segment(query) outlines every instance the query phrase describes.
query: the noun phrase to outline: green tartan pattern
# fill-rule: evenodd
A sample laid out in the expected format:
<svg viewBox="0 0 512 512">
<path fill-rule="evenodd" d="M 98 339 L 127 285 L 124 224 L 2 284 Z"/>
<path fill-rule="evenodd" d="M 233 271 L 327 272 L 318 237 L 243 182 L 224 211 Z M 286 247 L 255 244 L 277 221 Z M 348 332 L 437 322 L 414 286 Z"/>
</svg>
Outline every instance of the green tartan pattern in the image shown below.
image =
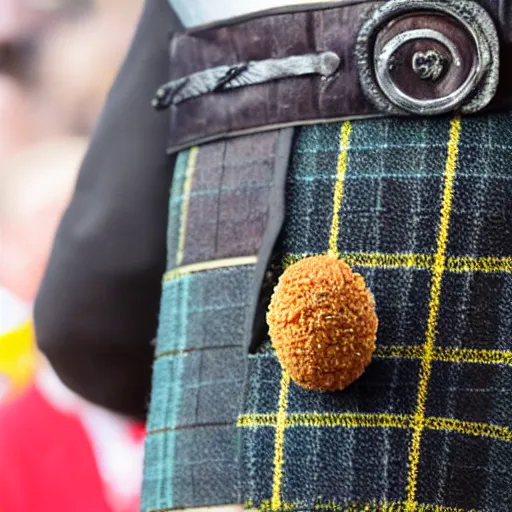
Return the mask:
<svg viewBox="0 0 512 512">
<path fill-rule="evenodd" d="M 167 271 L 163 278 L 160 320 L 156 348 L 151 401 L 147 429 L 142 511 L 156 511 L 240 502 L 239 464 L 239 432 L 236 423 L 240 410 L 246 360 L 244 324 L 250 308 L 250 291 L 254 286 L 254 268 L 268 217 L 269 193 L 272 185 L 277 132 L 268 133 L 193 148 L 178 155 L 170 196 L 168 231 Z"/>
<path fill-rule="evenodd" d="M 216 174 L 228 163 L 235 169 L 268 169 L 273 144 L 270 139 L 252 145 L 250 154 L 234 146 L 227 162 L 222 147 L 204 146 L 191 156 L 204 167 L 204 180 L 211 174 L 212 183 L 187 181 L 191 152 L 181 154 L 172 191 L 169 238 L 169 271 L 164 281 L 161 320 L 147 440 L 143 511 L 156 511 L 184 507 L 218 505 L 240 501 L 267 511 L 509 512 L 512 508 L 512 351 L 509 332 L 512 321 L 512 174 L 512 121 L 507 114 L 462 119 L 384 119 L 304 127 L 298 131 L 288 176 L 286 221 L 273 264 L 285 265 L 304 256 L 334 250 L 364 276 L 376 299 L 380 325 L 376 357 L 362 378 L 341 393 L 320 393 L 303 390 L 289 381 L 266 343 L 248 358 L 242 343 L 257 248 L 262 233 L 258 231 L 248 246 L 225 247 L 211 258 L 191 222 L 184 231 L 181 215 L 195 211 L 199 221 L 209 218 L 197 201 L 224 187 Z M 253 208 L 257 213 L 256 227 L 265 216 L 259 206 L 263 195 L 243 200 L 249 222 Z M 271 174 L 248 182 L 256 190 L 268 190 Z M 237 202 L 239 182 L 232 191 L 232 201 Z M 200 247 L 202 256 L 194 261 L 194 247 Z M 238 401 L 245 387 L 244 403 Z"/>
<path fill-rule="evenodd" d="M 512 317 L 512 167 L 512 122 L 508 114 L 459 119 L 377 120 L 303 128 L 298 135 L 288 181 L 286 226 L 275 258 L 287 264 L 307 255 L 336 252 L 363 274 L 376 299 L 379 322 L 377 355 L 363 377 L 343 392 L 333 393 L 309 392 L 295 385 L 282 371 L 272 351 L 263 350 L 249 357 L 249 388 L 239 424 L 243 432 L 243 493 L 246 504 L 270 511 L 298 510 L 367 511 L 504 512 L 512 510 L 512 347 L 510 328 Z"/>
</svg>

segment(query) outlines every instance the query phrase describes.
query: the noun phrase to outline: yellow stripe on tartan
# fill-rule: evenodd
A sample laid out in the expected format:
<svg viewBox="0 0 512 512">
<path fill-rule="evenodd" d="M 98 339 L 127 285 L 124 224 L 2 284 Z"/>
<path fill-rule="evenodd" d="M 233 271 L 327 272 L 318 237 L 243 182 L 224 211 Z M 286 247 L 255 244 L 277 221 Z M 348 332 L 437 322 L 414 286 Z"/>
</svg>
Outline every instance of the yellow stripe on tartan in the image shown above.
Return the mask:
<svg viewBox="0 0 512 512">
<path fill-rule="evenodd" d="M 443 194 L 439 232 L 437 242 L 437 249 L 434 260 L 428 322 L 418 388 L 417 406 L 414 418 L 414 426 L 409 453 L 409 465 L 407 491 L 407 509 L 412 511 L 416 510 L 416 494 L 419 464 L 421 451 L 420 447 L 425 418 L 425 409 L 429 380 L 430 380 L 440 304 L 442 280 L 446 265 L 446 253 L 453 199 L 453 189 L 458 157 L 461 128 L 461 119 L 457 116 L 451 122 L 444 178 Z"/>
<path fill-rule="evenodd" d="M 269 414 L 259 413 L 252 414 L 243 414 L 238 417 L 237 426 L 243 428 L 271 427 L 275 427 L 277 423 L 277 413 L 267 413 Z"/>
<path fill-rule="evenodd" d="M 178 267 L 167 272 L 164 276 L 163 281 L 170 281 L 189 274 L 207 271 L 216 269 L 255 265 L 257 262 L 257 256 L 248 256 L 246 257 L 240 257 L 223 259 L 197 263 Z"/>
<path fill-rule="evenodd" d="M 287 503 L 281 502 L 279 509 L 275 509 L 272 503 L 272 500 L 264 500 L 258 508 L 258 512 L 292 512 L 296 511 L 300 508 L 299 504 L 293 503 Z"/>
<path fill-rule="evenodd" d="M 332 502 L 320 503 L 315 506 L 315 510 L 321 511 L 344 512 L 406 512 L 406 502 L 391 502 L 385 501 L 368 503 L 348 502 L 343 504 L 330 501 Z M 462 509 L 435 505 L 421 504 L 417 504 L 416 512 L 477 512 L 475 511 L 465 511 Z"/>
<path fill-rule="evenodd" d="M 287 427 L 305 426 L 310 427 L 336 427 L 341 426 L 349 428 L 408 428 L 410 423 L 409 417 L 405 415 L 398 415 L 382 413 L 295 413 L 288 416 Z"/>
<path fill-rule="evenodd" d="M 416 512 L 479 512 L 475 509 L 467 510 L 457 508 L 445 506 L 436 505 L 422 504 L 416 504 Z"/>
<path fill-rule="evenodd" d="M 288 396 L 290 384 L 290 376 L 283 370 L 280 387 L 279 406 L 277 415 L 275 437 L 274 469 L 273 474 L 273 491 L 271 504 L 273 509 L 281 510 L 281 489 L 283 476 L 284 456 L 284 446 L 288 400 Z"/>
<path fill-rule="evenodd" d="M 435 257 L 431 255 L 407 253 L 339 253 L 338 256 L 346 261 L 349 266 L 371 268 L 414 268 L 432 270 L 435 263 Z M 485 272 L 489 273 L 506 272 L 512 272 L 512 257 L 497 258 L 491 257 L 452 257 L 447 259 L 445 271 L 457 273 L 472 272 Z M 303 254 L 288 254 L 283 259 L 283 265 L 285 268 L 299 260 L 307 257 L 318 255 L 314 253 L 305 253 Z"/>
<path fill-rule="evenodd" d="M 372 268 L 423 268 L 430 269 L 434 263 L 434 257 L 429 255 L 413 254 L 400 254 L 360 253 L 346 253 L 339 256 L 351 266 L 356 266 Z"/>
<path fill-rule="evenodd" d="M 330 231 L 329 246 L 329 254 L 339 258 L 338 244 L 339 230 L 339 220 L 344 194 L 344 186 L 348 160 L 348 153 L 350 145 L 350 139 L 352 128 L 350 121 L 345 121 L 341 127 L 339 154 L 337 165 L 337 170 L 334 193 L 333 217 Z"/>
<path fill-rule="evenodd" d="M 501 258 L 489 257 L 472 258 L 468 257 L 459 257 L 455 258 L 449 258 L 447 270 L 453 272 L 486 272 L 490 273 L 499 272 L 512 272 L 512 258 L 508 257 Z"/>
<path fill-rule="evenodd" d="M 192 184 L 192 180 L 197 166 L 197 159 L 199 151 L 199 147 L 192 147 L 189 151 L 189 156 L 187 165 L 186 174 L 183 190 L 181 209 L 181 221 L 176 258 L 176 265 L 179 266 L 183 260 L 186 235 L 186 231 L 188 219 L 188 214 Z"/>
<path fill-rule="evenodd" d="M 375 357 L 384 358 L 394 358 L 417 359 L 422 358 L 424 354 L 424 346 L 378 346 L 375 352 Z"/>
<path fill-rule="evenodd" d="M 335 501 L 324 501 L 319 498 L 314 506 L 314 511 L 339 512 L 407 512 L 407 506 L 406 502 L 400 501 L 388 502 L 390 501 L 374 501 L 367 503 L 364 502 L 350 501 L 339 502 Z M 263 500 L 257 509 L 261 512 L 284 512 L 282 511 L 296 512 L 308 508 L 304 504 L 298 503 L 282 503 L 280 509 L 276 509 L 272 507 L 271 500 Z M 416 512 L 477 512 L 475 509 L 467 510 L 446 506 L 417 503 L 416 506 Z M 250 501 L 251 506 L 255 505 Z"/>
<path fill-rule="evenodd" d="M 434 347 L 433 352 L 432 359 L 436 361 L 455 363 L 496 364 L 512 365 L 512 351 L 502 350 L 470 349 Z M 385 358 L 421 359 L 424 354 L 424 346 L 378 346 L 375 355 L 376 357 Z"/>
<path fill-rule="evenodd" d="M 447 348 L 437 348 L 434 352 L 434 356 L 437 361 L 456 363 L 455 362 L 475 363 L 486 364 L 501 364 L 512 365 L 512 351 L 501 350 L 471 349 Z"/>
<path fill-rule="evenodd" d="M 512 441 L 512 432 L 508 427 L 504 427 L 483 423 L 469 422 L 447 418 L 442 418 L 430 417 L 425 419 L 425 427 L 431 430 L 448 431 L 452 432 L 455 431 L 467 435 L 481 437 L 487 437 L 499 439 L 510 442 Z"/>
<path fill-rule="evenodd" d="M 416 415 L 403 415 L 384 413 L 313 413 L 296 413 L 285 415 L 284 424 L 279 424 L 284 434 L 284 429 L 292 427 L 327 428 L 341 427 L 346 428 L 385 428 L 416 429 Z M 450 418 L 432 417 L 425 417 L 423 421 L 423 429 L 451 432 L 457 432 L 465 435 L 492 438 L 512 442 L 512 430 L 508 427 L 476 422 L 470 422 Z M 237 427 L 246 428 L 278 427 L 279 414 L 271 413 L 267 414 L 248 414 L 240 415 L 237 423 Z M 283 461 L 281 452 L 279 463 Z"/>
<path fill-rule="evenodd" d="M 350 428 L 408 428 L 410 425 L 410 420 L 411 416 L 382 413 L 321 413 L 314 412 L 310 413 L 295 413 L 286 415 L 285 428 L 294 427 L 338 427 L 340 426 Z M 237 425 L 243 428 L 274 427 L 277 425 L 278 414 L 274 413 L 268 414 L 248 414 L 240 415 Z"/>
</svg>

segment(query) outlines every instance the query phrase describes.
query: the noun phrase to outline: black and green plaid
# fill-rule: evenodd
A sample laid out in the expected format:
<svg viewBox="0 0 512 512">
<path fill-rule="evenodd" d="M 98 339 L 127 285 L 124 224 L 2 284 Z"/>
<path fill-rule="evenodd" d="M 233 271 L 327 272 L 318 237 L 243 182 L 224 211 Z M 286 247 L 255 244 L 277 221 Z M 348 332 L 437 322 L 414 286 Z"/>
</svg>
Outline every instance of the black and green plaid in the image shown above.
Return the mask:
<svg viewBox="0 0 512 512">
<path fill-rule="evenodd" d="M 376 299 L 379 318 L 378 354 L 362 378 L 341 393 L 309 392 L 291 383 L 266 343 L 249 360 L 244 403 L 240 404 L 245 360 L 243 325 L 248 312 L 255 258 L 265 220 L 276 134 L 269 134 L 245 147 L 209 145 L 180 155 L 172 191 L 169 236 L 169 271 L 164 282 L 161 320 L 147 443 L 143 507 L 145 511 L 238 502 L 241 493 L 246 504 L 268 511 L 423 512 L 507 512 L 512 510 L 512 346 L 510 335 L 512 304 L 512 118 L 507 114 L 458 119 L 368 120 L 301 128 L 298 132 L 288 175 L 286 223 L 273 260 L 286 264 L 305 255 L 334 252 L 363 274 Z M 212 219 L 223 219 L 223 213 L 210 214 L 207 197 L 231 194 L 226 217 L 252 226 L 237 244 L 206 243 L 200 233 L 214 233 L 213 242 L 230 230 Z M 244 173 L 233 187 L 222 185 L 225 170 Z"/>
<path fill-rule="evenodd" d="M 239 466 L 239 431 L 235 425 L 240 411 L 246 357 L 244 325 L 250 306 L 250 291 L 253 287 L 255 265 L 269 214 L 269 200 L 273 179 L 277 132 L 272 132 L 191 149 L 178 155 L 171 192 L 169 208 L 167 271 L 163 280 L 161 308 L 146 445 L 144 484 L 142 510 L 149 511 L 240 502 Z"/>
<path fill-rule="evenodd" d="M 359 511 L 506 512 L 512 510 L 512 349 L 510 330 L 512 311 L 512 121 L 509 115 L 462 119 L 376 120 L 304 128 L 299 133 L 288 178 L 287 219 L 277 257 L 287 263 L 305 255 L 331 251 L 345 258 L 366 280 L 376 299 L 379 321 L 377 356 L 361 379 L 341 393 L 308 392 L 291 382 L 270 350 L 249 356 L 248 396 L 238 425 L 243 429 L 243 478 L 245 503 L 268 511 Z"/>
</svg>

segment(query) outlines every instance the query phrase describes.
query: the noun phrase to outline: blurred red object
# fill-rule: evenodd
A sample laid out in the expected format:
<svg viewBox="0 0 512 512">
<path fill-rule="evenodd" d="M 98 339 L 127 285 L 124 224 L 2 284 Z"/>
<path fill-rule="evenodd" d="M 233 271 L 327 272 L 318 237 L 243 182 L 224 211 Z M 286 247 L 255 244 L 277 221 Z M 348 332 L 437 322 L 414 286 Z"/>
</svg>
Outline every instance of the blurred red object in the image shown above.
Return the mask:
<svg viewBox="0 0 512 512">
<path fill-rule="evenodd" d="M 86 436 L 82 426 L 76 418 L 59 414 L 44 399 L 38 390 L 34 387 L 21 398 L 0 411 L 0 493 L 0 507 L 7 512 L 26 512 L 30 510 L 41 512 L 71 511 L 78 512 L 112 512 L 104 498 L 101 479 L 96 468 L 93 452 L 89 443 L 85 442 Z"/>
<path fill-rule="evenodd" d="M 133 482 L 125 481 L 123 492 L 108 479 L 105 461 L 98 452 L 98 441 L 88 427 L 85 415 L 73 410 L 74 405 L 66 398 L 55 396 L 48 400 L 46 385 L 42 386 L 35 384 L 16 400 L 0 409 L 0 511 L 5 512 L 27 512 L 33 509 L 42 512 L 139 512 L 138 486 L 133 487 Z M 143 427 L 131 423 L 130 432 L 132 438 L 130 447 L 124 440 L 124 448 L 140 447 L 142 454 Z M 119 444 L 117 465 L 125 463 Z M 58 399 L 64 407 L 56 408 L 53 399 Z M 90 420 L 101 423 L 101 418 L 93 416 Z"/>
</svg>

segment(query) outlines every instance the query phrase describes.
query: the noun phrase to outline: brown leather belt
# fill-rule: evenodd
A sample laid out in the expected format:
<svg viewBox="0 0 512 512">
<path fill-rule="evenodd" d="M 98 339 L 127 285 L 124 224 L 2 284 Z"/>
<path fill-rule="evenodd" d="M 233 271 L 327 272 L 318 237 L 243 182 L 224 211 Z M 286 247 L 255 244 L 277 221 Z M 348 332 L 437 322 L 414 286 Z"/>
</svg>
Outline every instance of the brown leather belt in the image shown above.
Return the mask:
<svg viewBox="0 0 512 512">
<path fill-rule="evenodd" d="M 511 51 L 509 0 L 500 3 L 495 0 L 397 0 L 370 2 L 346 0 L 268 11 L 171 35 L 170 46 L 170 82 L 159 89 L 153 105 L 157 108 L 170 108 L 170 138 L 167 150 L 171 153 L 190 146 L 225 137 L 283 127 L 363 117 L 389 115 L 435 115 L 450 112 L 469 114 L 486 109 L 504 109 L 510 102 L 510 72 L 499 68 L 500 61 L 507 61 Z"/>
</svg>

